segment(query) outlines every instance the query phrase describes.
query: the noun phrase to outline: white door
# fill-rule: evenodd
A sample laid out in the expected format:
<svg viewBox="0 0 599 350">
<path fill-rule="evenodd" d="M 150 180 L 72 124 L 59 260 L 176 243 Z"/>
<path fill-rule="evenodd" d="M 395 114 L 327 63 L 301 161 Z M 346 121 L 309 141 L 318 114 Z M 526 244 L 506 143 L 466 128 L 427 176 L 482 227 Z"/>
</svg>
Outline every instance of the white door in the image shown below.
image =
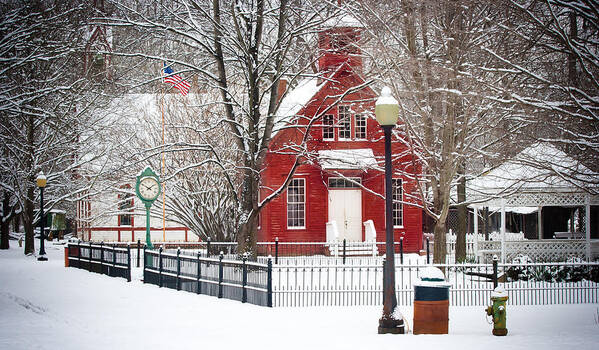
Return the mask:
<svg viewBox="0 0 599 350">
<path fill-rule="evenodd" d="M 329 222 L 336 221 L 339 233 L 339 240 L 347 239 L 349 241 L 362 241 L 361 190 L 345 190 L 329 190 L 328 198 L 329 202 L 328 209 L 328 216 Z"/>
</svg>

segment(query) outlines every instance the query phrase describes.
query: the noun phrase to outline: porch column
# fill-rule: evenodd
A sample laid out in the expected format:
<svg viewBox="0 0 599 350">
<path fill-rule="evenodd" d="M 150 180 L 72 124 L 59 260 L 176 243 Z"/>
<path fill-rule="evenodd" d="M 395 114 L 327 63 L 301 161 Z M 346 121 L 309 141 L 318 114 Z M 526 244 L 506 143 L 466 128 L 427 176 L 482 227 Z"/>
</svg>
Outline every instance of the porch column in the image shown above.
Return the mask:
<svg viewBox="0 0 599 350">
<path fill-rule="evenodd" d="M 474 220 L 473 224 L 474 226 L 473 243 L 474 257 L 478 256 L 478 206 L 474 204 L 473 209 L 473 214 Z"/>
<path fill-rule="evenodd" d="M 505 245 L 506 225 L 505 203 L 505 198 L 501 198 L 501 226 L 500 230 L 501 236 L 501 259 L 502 263 L 505 263 L 506 253 Z"/>
<path fill-rule="evenodd" d="M 538 206 L 538 221 L 537 225 L 538 231 L 538 238 L 539 240 L 543 239 L 542 220 L 542 206 Z"/>
<path fill-rule="evenodd" d="M 590 239 L 591 235 L 590 230 L 590 223 L 591 219 L 590 208 L 590 195 L 588 194 L 586 195 L 585 212 L 585 220 L 586 242 L 586 250 L 587 260 L 591 262 L 591 244 Z"/>
</svg>

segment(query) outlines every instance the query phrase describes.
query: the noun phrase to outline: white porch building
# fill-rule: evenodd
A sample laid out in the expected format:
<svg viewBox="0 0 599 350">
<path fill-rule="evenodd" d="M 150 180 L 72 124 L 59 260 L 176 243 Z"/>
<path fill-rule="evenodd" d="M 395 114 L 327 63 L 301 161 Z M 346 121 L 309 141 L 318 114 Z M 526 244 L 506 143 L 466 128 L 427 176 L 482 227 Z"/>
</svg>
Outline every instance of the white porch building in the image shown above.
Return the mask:
<svg viewBox="0 0 599 350">
<path fill-rule="evenodd" d="M 584 249 L 584 255 L 588 261 L 599 257 L 599 240 L 592 239 L 591 224 L 597 225 L 598 217 L 591 215 L 591 207 L 599 205 L 599 179 L 598 175 L 553 146 L 540 144 L 536 144 L 521 152 L 515 159 L 506 162 L 484 175 L 469 182 L 467 192 L 469 202 L 473 203 L 474 215 L 478 218 L 478 210 L 483 207 L 499 207 L 501 211 L 500 244 L 501 261 L 506 261 L 506 258 L 513 258 L 514 250 L 510 251 L 509 247 L 517 244 L 506 241 L 506 227 L 505 212 L 511 207 L 531 207 L 537 209 L 537 217 L 538 241 L 519 242 L 519 255 L 536 249 L 555 250 L 575 250 Z M 576 231 L 555 232 L 554 237 L 546 237 L 543 233 L 543 222 L 542 218 L 543 208 L 550 206 L 583 208 L 584 230 Z M 474 232 L 478 232 L 478 220 L 474 220 Z M 478 247 L 483 252 L 493 244 L 488 247 Z M 597 236 L 596 231 L 592 236 Z"/>
</svg>

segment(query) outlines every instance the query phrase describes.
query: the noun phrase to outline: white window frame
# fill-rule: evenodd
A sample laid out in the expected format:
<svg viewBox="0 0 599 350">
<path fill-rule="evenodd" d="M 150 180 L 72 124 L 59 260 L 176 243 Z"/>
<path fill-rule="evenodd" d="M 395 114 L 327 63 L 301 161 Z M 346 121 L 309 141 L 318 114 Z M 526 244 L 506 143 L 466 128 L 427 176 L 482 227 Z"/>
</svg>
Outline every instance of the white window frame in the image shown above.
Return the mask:
<svg viewBox="0 0 599 350">
<path fill-rule="evenodd" d="M 392 220 L 394 228 L 404 228 L 404 212 L 403 208 L 404 208 L 403 204 L 404 198 L 403 179 L 399 178 L 392 178 L 392 197 L 393 201 L 392 208 Z M 396 197 L 396 189 L 398 188 L 396 185 L 396 181 L 399 181 L 401 193 L 400 203 L 395 203 Z M 400 213 L 400 221 L 399 225 L 396 225 L 395 220 L 396 222 L 396 213 Z"/>
<path fill-rule="evenodd" d="M 349 105 L 342 105 L 338 107 L 338 141 L 352 141 L 352 118 L 351 109 Z M 342 132 L 346 132 L 344 131 L 349 131 L 349 137 L 342 137 Z M 347 123 L 349 130 L 344 129 L 344 124 Z M 342 118 L 342 115 L 347 117 L 347 122 L 344 122 L 345 118 Z M 347 110 L 342 113 L 342 108 L 344 111 L 347 107 Z"/>
<path fill-rule="evenodd" d="M 359 177 L 346 177 L 348 178 L 340 177 L 329 177 L 327 181 L 327 187 L 331 189 L 360 189 L 361 187 L 362 179 Z M 354 183 L 350 186 L 345 186 L 339 187 L 335 186 L 331 186 L 331 180 L 343 180 L 344 184 L 353 181 Z"/>
<path fill-rule="evenodd" d="M 287 229 L 292 230 L 301 230 L 306 228 L 306 178 L 293 178 L 289 184 L 287 189 L 286 200 L 286 223 Z M 289 217 L 290 209 L 290 204 L 300 205 L 299 204 L 303 205 L 303 211 L 301 212 L 303 217 L 303 226 L 290 226 L 290 215 Z M 296 180 L 300 182 L 303 189 L 303 201 L 299 202 L 289 202 L 289 188 L 292 187 Z"/>
<path fill-rule="evenodd" d="M 335 129 L 334 125 L 335 123 L 335 119 L 333 114 L 326 114 L 323 116 L 323 120 L 322 135 L 323 141 L 334 141 L 335 137 Z M 328 138 L 329 137 L 325 137 L 325 131 L 330 131 L 332 137 Z M 332 122 L 330 124 L 326 124 L 326 120 L 327 116 L 331 118 L 330 122 Z"/>
<path fill-rule="evenodd" d="M 117 226 L 133 227 L 134 225 L 135 196 L 131 193 L 118 193 L 117 196 L 117 205 L 118 209 Z M 121 220 L 125 217 L 129 217 L 129 224 L 123 224 Z M 123 189 L 131 189 L 128 187 L 123 187 Z"/>
<path fill-rule="evenodd" d="M 366 140 L 367 138 L 367 119 L 365 114 L 361 114 L 359 113 L 354 115 L 354 135 L 356 140 Z M 358 131 L 363 128 L 364 137 L 358 137 Z M 358 126 L 359 119 L 363 120 L 364 124 L 363 126 Z"/>
</svg>

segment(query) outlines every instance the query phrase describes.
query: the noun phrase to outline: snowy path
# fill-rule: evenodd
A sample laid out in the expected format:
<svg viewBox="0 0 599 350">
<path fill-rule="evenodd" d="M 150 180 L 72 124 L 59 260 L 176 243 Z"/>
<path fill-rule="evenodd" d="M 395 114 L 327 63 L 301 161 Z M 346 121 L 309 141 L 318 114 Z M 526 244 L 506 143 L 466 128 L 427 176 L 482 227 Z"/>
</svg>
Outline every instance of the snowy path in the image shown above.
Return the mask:
<svg viewBox="0 0 599 350">
<path fill-rule="evenodd" d="M 76 269 L 64 269 L 63 247 L 50 244 L 47 248 L 50 260 L 44 263 L 36 261 L 34 257 L 24 257 L 20 248 L 0 252 L 0 349 L 163 349 L 192 348 L 296 349 L 421 349 L 473 349 L 492 348 L 515 349 L 599 349 L 598 304 L 522 307 L 508 306 L 508 337 L 493 337 L 482 307 L 458 307 L 450 309 L 450 334 L 445 336 L 409 335 L 377 335 L 376 328 L 382 307 L 278 308 L 270 309 L 212 297 L 165 289 L 143 284 L 137 279 L 130 283 L 121 278 L 112 278 Z M 408 307 L 400 309 L 411 323 L 412 310 Z"/>
</svg>

